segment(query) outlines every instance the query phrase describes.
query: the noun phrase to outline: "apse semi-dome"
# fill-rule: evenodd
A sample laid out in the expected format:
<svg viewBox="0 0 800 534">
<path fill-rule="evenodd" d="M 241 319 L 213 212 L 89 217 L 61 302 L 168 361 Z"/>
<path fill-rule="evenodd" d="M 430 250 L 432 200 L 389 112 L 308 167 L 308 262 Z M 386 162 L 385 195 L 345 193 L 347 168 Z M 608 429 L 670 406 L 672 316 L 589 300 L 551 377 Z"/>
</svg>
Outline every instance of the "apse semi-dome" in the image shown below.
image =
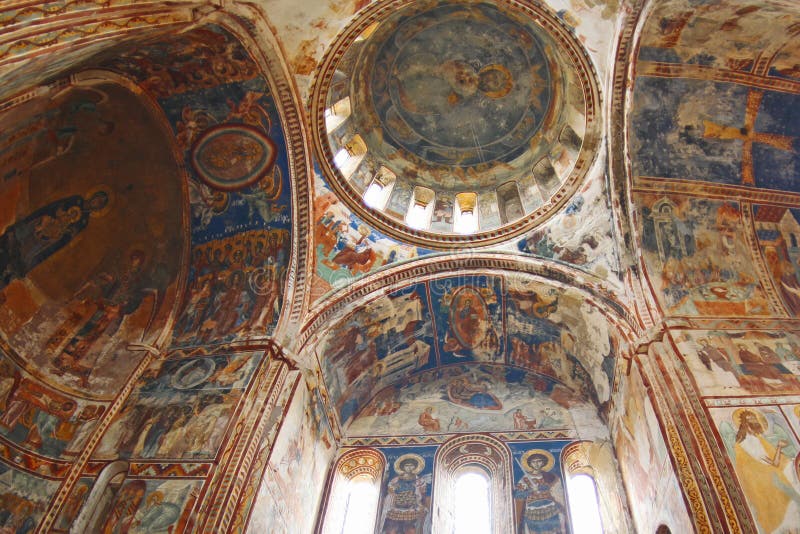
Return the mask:
<svg viewBox="0 0 800 534">
<path fill-rule="evenodd" d="M 539 224 L 556 212 L 578 188 L 593 159 L 600 141 L 599 97 L 595 75 L 586 53 L 571 31 L 547 8 L 511 1 L 488 4 L 477 2 L 416 2 L 400 0 L 373 4 L 340 35 L 323 60 L 312 94 L 313 135 L 320 165 L 330 186 L 361 218 L 395 238 L 422 246 L 441 249 L 489 244 L 523 232 Z"/>
</svg>

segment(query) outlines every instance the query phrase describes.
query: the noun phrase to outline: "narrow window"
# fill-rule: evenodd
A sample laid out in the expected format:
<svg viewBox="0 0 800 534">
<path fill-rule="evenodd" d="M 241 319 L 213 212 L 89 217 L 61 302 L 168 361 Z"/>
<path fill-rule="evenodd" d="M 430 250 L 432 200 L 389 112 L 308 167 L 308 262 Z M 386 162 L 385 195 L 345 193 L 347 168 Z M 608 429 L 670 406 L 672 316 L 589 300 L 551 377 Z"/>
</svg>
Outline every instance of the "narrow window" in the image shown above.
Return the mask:
<svg viewBox="0 0 800 534">
<path fill-rule="evenodd" d="M 472 234 L 478 231 L 477 204 L 477 195 L 474 193 L 460 193 L 456 195 L 456 202 L 457 208 L 455 214 L 454 229 L 456 233 L 463 234 Z"/>
<path fill-rule="evenodd" d="M 413 195 L 405 220 L 406 224 L 413 229 L 422 230 L 428 229 L 430 225 L 433 210 L 435 194 L 433 190 L 424 187 L 416 186 L 414 189 Z"/>
<path fill-rule="evenodd" d="M 380 494 L 380 483 L 385 461 L 381 453 L 373 449 L 353 449 L 344 453 L 338 461 L 331 483 L 329 497 L 321 515 L 323 518 L 321 534 L 370 534 L 374 532 Z"/>
<path fill-rule="evenodd" d="M 593 478 L 585 474 L 576 474 L 567 479 L 567 489 L 572 529 L 573 533 L 588 534 L 602 534 L 603 531 L 596 488 Z"/>
<path fill-rule="evenodd" d="M 452 534 L 488 534 L 492 532 L 491 505 L 491 498 L 490 483 L 488 477 L 481 469 L 473 467 L 462 470 L 456 477 L 454 494 L 455 502 L 455 522 Z"/>
<path fill-rule="evenodd" d="M 349 481 L 346 496 L 342 504 L 344 508 L 341 528 L 327 532 L 336 532 L 340 534 L 369 534 L 373 531 L 379 496 L 379 489 L 370 476 L 362 475 Z"/>
</svg>

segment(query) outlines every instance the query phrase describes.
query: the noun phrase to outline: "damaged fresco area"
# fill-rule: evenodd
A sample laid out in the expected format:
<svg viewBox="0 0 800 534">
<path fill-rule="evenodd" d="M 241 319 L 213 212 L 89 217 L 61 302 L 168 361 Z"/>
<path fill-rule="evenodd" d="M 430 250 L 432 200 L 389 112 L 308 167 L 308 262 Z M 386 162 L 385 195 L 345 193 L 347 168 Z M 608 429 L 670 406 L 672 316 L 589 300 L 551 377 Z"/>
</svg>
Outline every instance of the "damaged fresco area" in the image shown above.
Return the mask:
<svg viewBox="0 0 800 534">
<path fill-rule="evenodd" d="M 396 406 L 390 397 L 421 380 L 421 372 L 430 377 L 427 369 L 460 369 L 465 363 L 480 363 L 513 366 L 507 378 L 523 376 L 527 370 L 540 374 L 581 398 L 603 403 L 609 400 L 614 369 L 615 345 L 605 318 L 579 294 L 538 283 L 487 275 L 466 275 L 437 279 L 406 287 L 364 305 L 333 328 L 320 343 L 317 351 L 326 387 L 343 427 L 357 416 L 371 410 L 377 415 L 389 415 Z M 482 387 L 477 379 L 467 379 L 463 386 L 467 389 Z M 410 418 L 406 427 L 415 429 L 417 414 Z"/>
<path fill-rule="evenodd" d="M 767 302 L 764 290 L 751 260 L 751 255 L 743 236 L 744 232 L 738 203 L 673 196 L 640 194 L 636 200 L 639 207 L 645 263 L 648 269 L 648 278 L 665 313 L 675 315 L 730 316 L 766 316 L 772 313 Z"/>
</svg>

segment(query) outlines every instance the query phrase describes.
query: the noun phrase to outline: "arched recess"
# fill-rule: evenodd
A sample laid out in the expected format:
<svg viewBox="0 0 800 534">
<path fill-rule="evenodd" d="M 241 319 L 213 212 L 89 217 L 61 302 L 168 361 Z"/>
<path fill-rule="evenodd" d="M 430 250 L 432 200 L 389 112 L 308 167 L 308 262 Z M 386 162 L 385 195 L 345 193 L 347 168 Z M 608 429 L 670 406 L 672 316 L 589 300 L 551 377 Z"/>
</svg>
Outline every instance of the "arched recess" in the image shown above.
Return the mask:
<svg viewBox="0 0 800 534">
<path fill-rule="evenodd" d="M 97 531 L 104 523 L 114 499 L 128 472 L 129 462 L 118 460 L 111 463 L 104 467 L 93 486 L 80 511 L 70 528 L 70 533 L 78 534 L 84 532 Z"/>
<path fill-rule="evenodd" d="M 491 530 L 494 534 L 503 534 L 513 522 L 513 515 L 511 494 L 513 483 L 511 479 L 511 456 L 506 446 L 499 440 L 487 435 L 469 434 L 456 437 L 448 441 L 437 450 L 435 461 L 433 507 L 433 533 L 453 533 L 456 524 L 453 506 L 455 494 L 455 485 L 459 472 L 468 467 L 474 466 L 479 468 L 486 474 L 490 484 Z"/>
<path fill-rule="evenodd" d="M 503 254 L 481 254 L 467 258 L 449 257 L 428 259 L 395 269 L 382 276 L 369 277 L 352 286 L 350 291 L 315 316 L 297 338 L 301 361 L 311 369 L 320 368 L 323 388 L 343 431 L 374 395 L 397 382 L 442 368 L 454 369 L 460 365 L 506 367 L 511 372 L 543 372 L 564 384 L 571 383 L 590 404 L 603 405 L 609 399 L 619 354 L 625 357 L 632 332 L 623 306 L 585 281 L 586 275 L 554 263 L 522 262 Z M 478 338 L 464 337 L 454 311 L 474 301 L 479 322 Z M 561 353 L 566 360 L 549 364 L 536 363 L 538 353 L 550 358 Z M 587 378 L 586 387 L 575 384 L 570 370 L 576 364 L 582 369 L 577 374 Z M 361 429 L 357 435 L 369 435 L 370 429 Z"/>
<path fill-rule="evenodd" d="M 384 455 L 378 450 L 370 448 L 360 448 L 347 450 L 341 454 L 334 467 L 328 485 L 328 490 L 324 498 L 324 505 L 320 513 L 320 525 L 318 531 L 323 534 L 344 532 L 343 528 L 349 523 L 348 516 L 354 514 L 358 516 L 358 523 L 370 523 L 374 524 L 377 519 L 378 512 L 377 508 L 382 478 L 386 462 Z M 375 495 L 373 510 L 357 509 L 351 508 L 349 500 L 355 483 L 368 485 L 371 494 Z"/>
</svg>

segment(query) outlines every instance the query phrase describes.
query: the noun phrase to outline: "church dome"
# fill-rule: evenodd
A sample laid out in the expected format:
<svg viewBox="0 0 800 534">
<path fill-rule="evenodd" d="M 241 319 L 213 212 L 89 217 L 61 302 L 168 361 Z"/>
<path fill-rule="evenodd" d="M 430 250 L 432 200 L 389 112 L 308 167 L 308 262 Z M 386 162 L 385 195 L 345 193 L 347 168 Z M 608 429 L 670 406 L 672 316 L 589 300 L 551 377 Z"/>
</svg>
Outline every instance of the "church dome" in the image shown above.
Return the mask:
<svg viewBox="0 0 800 534">
<path fill-rule="evenodd" d="M 418 3 L 405 0 L 369 9 L 343 32 L 324 58 L 312 97 L 314 140 L 325 179 L 344 202 L 366 221 L 395 238 L 425 247 L 443 249 L 494 243 L 537 226 L 554 214 L 579 186 L 594 157 L 600 140 L 599 97 L 594 72 L 581 45 L 559 19 L 544 8 L 509 1 L 498 5 L 456 2 Z"/>
</svg>

